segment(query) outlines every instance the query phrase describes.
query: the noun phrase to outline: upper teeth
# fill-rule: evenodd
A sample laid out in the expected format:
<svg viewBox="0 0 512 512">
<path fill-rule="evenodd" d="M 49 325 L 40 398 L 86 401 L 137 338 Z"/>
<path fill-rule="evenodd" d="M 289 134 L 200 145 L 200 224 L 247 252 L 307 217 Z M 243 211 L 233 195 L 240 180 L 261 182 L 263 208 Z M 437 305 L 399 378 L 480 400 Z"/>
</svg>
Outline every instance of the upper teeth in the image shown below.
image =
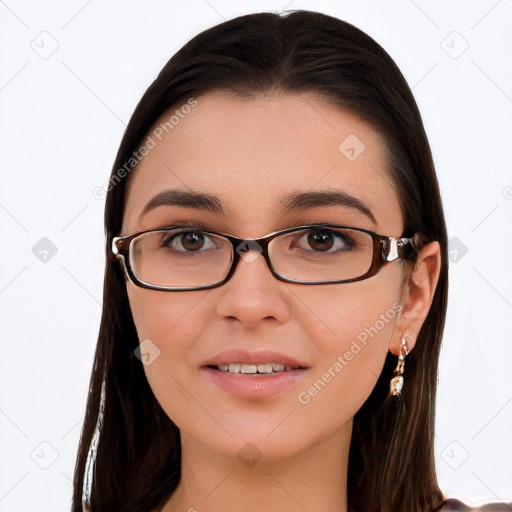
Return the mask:
<svg viewBox="0 0 512 512">
<path fill-rule="evenodd" d="M 217 366 L 218 369 L 225 372 L 226 371 L 237 374 L 241 373 L 246 374 L 254 374 L 258 373 L 263 374 L 269 374 L 273 372 L 280 372 L 285 371 L 292 370 L 292 366 L 286 366 L 280 363 L 249 364 L 232 363 L 230 364 L 221 364 Z"/>
</svg>

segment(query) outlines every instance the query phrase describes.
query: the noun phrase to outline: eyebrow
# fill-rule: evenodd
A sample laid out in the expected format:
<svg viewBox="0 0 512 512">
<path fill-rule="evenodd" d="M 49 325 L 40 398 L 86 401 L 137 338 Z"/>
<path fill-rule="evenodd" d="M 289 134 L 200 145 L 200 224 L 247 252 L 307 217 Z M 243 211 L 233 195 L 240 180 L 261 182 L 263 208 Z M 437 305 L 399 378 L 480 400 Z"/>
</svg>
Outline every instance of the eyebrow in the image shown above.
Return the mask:
<svg viewBox="0 0 512 512">
<path fill-rule="evenodd" d="M 340 190 L 325 190 L 327 191 L 297 192 L 280 196 L 280 203 L 283 213 L 323 206 L 339 206 L 355 210 L 365 215 L 375 224 L 377 223 L 375 218 L 369 207 L 358 198 Z M 153 197 L 145 206 L 139 218 L 158 207 L 163 206 L 181 206 L 210 212 L 219 215 L 224 215 L 226 211 L 226 206 L 220 198 L 212 194 L 178 189 L 170 189 L 162 192 Z"/>
<path fill-rule="evenodd" d="M 295 210 L 303 210 L 320 206 L 339 206 L 355 210 L 365 215 L 375 224 L 377 224 L 375 217 L 368 206 L 358 198 L 340 190 L 328 190 L 324 191 L 302 192 L 293 193 L 289 195 L 281 197 L 281 203 L 284 213 L 288 213 Z"/>
</svg>

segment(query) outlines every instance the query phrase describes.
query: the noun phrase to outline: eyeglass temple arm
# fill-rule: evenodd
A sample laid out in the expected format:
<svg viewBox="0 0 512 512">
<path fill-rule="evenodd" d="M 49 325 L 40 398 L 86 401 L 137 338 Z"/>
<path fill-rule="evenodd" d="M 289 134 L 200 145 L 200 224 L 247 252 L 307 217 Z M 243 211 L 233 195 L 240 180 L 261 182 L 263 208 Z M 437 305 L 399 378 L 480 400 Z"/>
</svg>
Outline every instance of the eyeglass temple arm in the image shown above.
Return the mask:
<svg viewBox="0 0 512 512">
<path fill-rule="evenodd" d="M 108 256 L 111 261 L 115 262 L 120 260 L 124 265 L 124 242 L 123 237 L 119 236 L 112 238 L 111 249 Z"/>
<path fill-rule="evenodd" d="M 404 258 L 406 259 L 416 255 L 418 246 L 416 236 L 412 238 L 397 238 L 389 237 L 385 240 L 384 259 L 387 261 L 393 261 L 399 258 Z"/>
<path fill-rule="evenodd" d="M 119 256 L 119 251 L 117 245 L 117 241 L 122 237 L 114 237 L 112 240 L 111 249 L 112 253 L 117 256 L 118 254 Z"/>
</svg>

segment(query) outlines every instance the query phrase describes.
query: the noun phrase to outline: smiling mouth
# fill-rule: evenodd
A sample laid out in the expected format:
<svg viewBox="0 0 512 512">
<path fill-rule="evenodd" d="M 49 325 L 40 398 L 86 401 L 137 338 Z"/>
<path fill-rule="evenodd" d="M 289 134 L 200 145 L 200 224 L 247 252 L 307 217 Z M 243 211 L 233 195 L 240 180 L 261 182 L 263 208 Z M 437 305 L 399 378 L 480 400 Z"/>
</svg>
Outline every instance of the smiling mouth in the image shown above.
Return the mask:
<svg viewBox="0 0 512 512">
<path fill-rule="evenodd" d="M 209 365 L 206 367 L 216 370 L 227 373 L 238 375 L 238 374 L 258 376 L 273 375 L 300 369 L 303 368 L 287 366 L 281 363 L 246 364 L 242 363 L 231 363 L 229 364 Z"/>
</svg>

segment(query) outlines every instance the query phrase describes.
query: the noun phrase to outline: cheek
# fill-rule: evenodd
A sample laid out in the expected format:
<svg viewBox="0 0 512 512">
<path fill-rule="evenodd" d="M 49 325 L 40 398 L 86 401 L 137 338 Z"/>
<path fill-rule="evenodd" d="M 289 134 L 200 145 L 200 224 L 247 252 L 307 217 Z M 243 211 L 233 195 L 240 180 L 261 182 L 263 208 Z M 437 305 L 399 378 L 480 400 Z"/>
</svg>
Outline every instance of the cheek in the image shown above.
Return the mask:
<svg viewBox="0 0 512 512">
<path fill-rule="evenodd" d="M 340 350 L 347 346 L 353 340 L 357 339 L 363 343 L 370 340 L 389 341 L 395 323 L 401 310 L 401 288 L 398 272 L 389 272 L 387 276 L 383 269 L 381 279 L 376 278 L 358 282 L 339 285 L 324 285 L 316 287 L 312 286 L 310 290 L 303 288 L 296 288 L 295 294 L 299 299 L 296 313 L 296 317 L 315 344 L 321 353 L 329 354 L 334 350 Z"/>
<path fill-rule="evenodd" d="M 165 292 L 140 288 L 129 284 L 127 290 L 131 311 L 140 341 L 149 338 L 158 345 L 166 344 L 172 340 L 185 343 L 187 339 L 191 339 L 200 332 L 208 314 L 201 302 L 204 297 L 210 291 Z"/>
<path fill-rule="evenodd" d="M 196 341 L 204 330 L 211 314 L 206 305 L 208 301 L 203 299 L 211 290 L 180 292 L 164 292 L 135 288 L 132 284 L 128 289 L 128 294 L 131 310 L 140 343 L 145 342 L 156 356 L 151 364 L 144 364 L 144 370 L 149 383 L 158 401 L 163 405 L 162 401 L 171 391 L 170 385 L 175 380 L 182 382 L 188 368 L 195 363 L 193 359 Z M 179 386 L 172 385 L 172 389 L 179 391 Z"/>
<path fill-rule="evenodd" d="M 370 395 L 382 370 L 396 323 L 401 311 L 399 280 L 394 272 L 389 272 L 389 280 L 383 272 L 382 278 L 344 285 L 337 287 L 324 286 L 322 291 L 319 286 L 313 293 L 302 292 L 297 294 L 302 302 L 309 307 L 297 318 L 302 318 L 302 328 L 313 342 L 316 350 L 315 366 L 306 388 L 302 389 L 303 394 L 298 396 L 298 401 L 305 405 L 315 402 L 315 408 L 334 411 L 338 414 L 352 416 Z M 331 409 L 333 404 L 340 404 L 340 408 Z"/>
<path fill-rule="evenodd" d="M 140 342 L 148 339 L 152 342 L 149 346 L 157 356 L 153 358 L 150 364 L 144 364 L 143 368 L 149 384 L 157 400 L 170 418 L 179 425 L 182 423 L 182 411 L 190 411 L 189 372 L 192 365 L 198 362 L 193 360 L 196 341 L 208 323 L 211 312 L 207 306 L 207 300 L 201 300 L 211 291 L 164 292 L 143 289 L 129 284 L 127 290 L 130 306 Z"/>
</svg>

